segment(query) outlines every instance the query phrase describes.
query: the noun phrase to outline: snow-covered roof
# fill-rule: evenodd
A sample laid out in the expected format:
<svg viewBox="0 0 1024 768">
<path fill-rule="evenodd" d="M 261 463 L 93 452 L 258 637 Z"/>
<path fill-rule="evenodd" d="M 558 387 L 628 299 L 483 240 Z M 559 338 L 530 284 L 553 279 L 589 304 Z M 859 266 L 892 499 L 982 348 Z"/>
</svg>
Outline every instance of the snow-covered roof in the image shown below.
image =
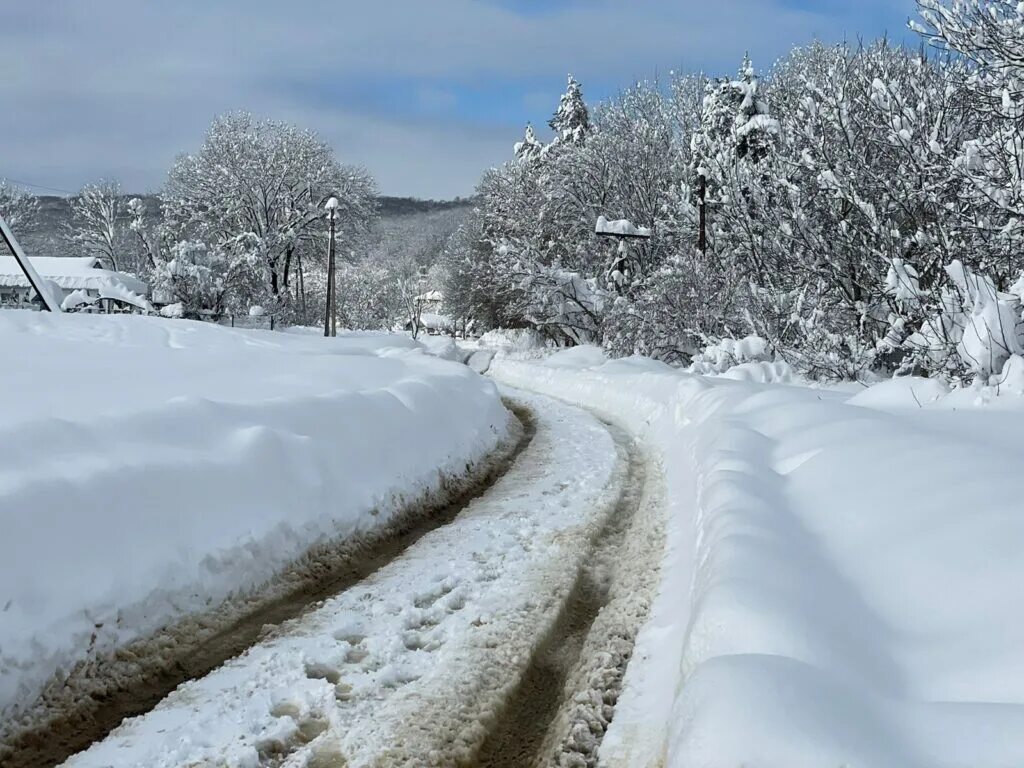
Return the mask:
<svg viewBox="0 0 1024 768">
<path fill-rule="evenodd" d="M 136 294 L 145 294 L 148 290 L 147 284 L 130 275 L 97 267 L 98 260 L 94 257 L 33 257 L 29 260 L 41 277 L 54 283 L 64 290 L 97 290 L 114 285 L 118 285 Z M 0 287 L 31 287 L 29 282 L 17 260 L 12 256 L 0 256 Z"/>
<path fill-rule="evenodd" d="M 449 316 L 433 313 L 429 313 L 423 312 L 420 317 L 420 325 L 430 330 L 443 330 L 451 327 L 453 323 Z"/>
<path fill-rule="evenodd" d="M 432 290 L 417 296 L 416 300 L 420 302 L 439 302 L 443 301 L 443 294 L 437 290 Z"/>
<path fill-rule="evenodd" d="M 647 227 L 638 227 L 628 220 L 624 219 L 620 220 L 608 220 L 604 216 L 600 216 L 597 221 L 595 231 L 598 234 L 611 235 L 623 237 L 648 238 L 652 235 L 651 229 Z"/>
</svg>

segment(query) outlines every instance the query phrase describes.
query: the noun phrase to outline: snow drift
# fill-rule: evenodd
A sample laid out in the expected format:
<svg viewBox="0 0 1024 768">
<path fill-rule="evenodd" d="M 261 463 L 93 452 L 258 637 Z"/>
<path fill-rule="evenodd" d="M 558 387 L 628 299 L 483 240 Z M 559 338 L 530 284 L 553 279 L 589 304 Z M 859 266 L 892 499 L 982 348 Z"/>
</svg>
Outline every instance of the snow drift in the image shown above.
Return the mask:
<svg viewBox="0 0 1024 768">
<path fill-rule="evenodd" d="M 0 721 L 32 702 L 50 676 L 65 673 L 74 663 L 115 649 L 191 612 L 207 610 L 234 593 L 254 589 L 315 545 L 385 525 L 402 504 L 439 490 L 446 477 L 461 476 L 504 438 L 508 418 L 494 385 L 461 366 L 430 357 L 408 337 L 351 333 L 332 340 L 312 334 L 233 330 L 207 324 L 131 316 L 73 316 L 11 311 L 0 313 L 0 342 L 8 359 L 0 377 L 0 607 Z"/>
<path fill-rule="evenodd" d="M 791 768 L 850 765 L 902 768 L 981 768 L 1024 764 L 1024 571 L 1024 519 L 1019 498 L 1024 399 L 986 390 L 946 390 L 903 379 L 857 394 L 674 372 L 638 359 L 571 367 L 509 360 L 498 355 L 488 372 L 495 378 L 595 408 L 647 439 L 664 460 L 669 506 L 662 580 L 649 621 L 640 634 L 614 719 L 600 750 L 601 765 L 637 768 L 747 765 Z"/>
</svg>

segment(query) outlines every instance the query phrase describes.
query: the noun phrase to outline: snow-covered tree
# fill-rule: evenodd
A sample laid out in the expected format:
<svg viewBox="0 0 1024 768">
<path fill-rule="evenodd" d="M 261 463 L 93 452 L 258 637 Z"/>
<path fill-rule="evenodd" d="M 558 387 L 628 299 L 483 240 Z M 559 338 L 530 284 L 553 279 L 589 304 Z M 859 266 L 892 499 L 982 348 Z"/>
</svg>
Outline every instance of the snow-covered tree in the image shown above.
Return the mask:
<svg viewBox="0 0 1024 768">
<path fill-rule="evenodd" d="M 570 73 L 566 91 L 562 96 L 558 108 L 548 124 L 556 135 L 556 141 L 563 143 L 576 144 L 583 144 L 590 130 L 589 112 L 582 94 L 582 86 Z"/>
<path fill-rule="evenodd" d="M 124 234 L 126 222 L 125 202 L 118 181 L 106 180 L 96 184 L 90 184 L 83 187 L 77 197 L 71 199 L 72 219 L 67 233 L 70 243 L 83 254 L 96 257 L 107 268 L 117 270 L 124 268 L 123 260 Z"/>
<path fill-rule="evenodd" d="M 312 132 L 274 120 L 259 120 L 247 113 L 231 113 L 215 119 L 199 152 L 178 158 L 162 194 L 167 225 L 176 240 L 199 240 L 223 260 L 230 275 L 254 267 L 262 276 L 251 302 L 278 309 L 289 301 L 290 282 L 304 248 L 317 258 L 326 228 L 322 211 L 324 202 L 333 195 L 342 203 L 338 213 L 339 251 L 364 235 L 374 215 L 374 183 L 361 168 L 339 165 L 331 148 Z"/>
<path fill-rule="evenodd" d="M 514 153 L 516 160 L 526 162 L 538 159 L 543 154 L 544 146 L 537 138 L 534 130 L 532 124 L 527 124 L 525 131 L 523 140 L 515 144 L 514 149 Z"/>
<path fill-rule="evenodd" d="M 344 262 L 339 266 L 336 279 L 338 290 L 337 304 L 340 324 L 345 328 L 375 330 L 390 330 L 403 322 L 402 301 L 398 291 L 399 287 L 390 266 L 369 261 L 357 263 Z M 327 280 L 324 270 L 317 268 L 312 279 L 317 282 Z M 317 314 L 322 317 L 323 307 L 317 305 Z"/>
<path fill-rule="evenodd" d="M 139 197 L 129 198 L 126 204 L 127 226 L 127 236 L 128 242 L 125 249 L 133 265 L 133 271 L 140 274 L 151 274 L 158 266 L 164 234 L 162 222 L 159 217 L 151 212 L 145 200 Z"/>
<path fill-rule="evenodd" d="M 0 178 L 0 212 L 11 229 L 20 240 L 26 235 L 33 233 L 38 226 L 39 202 L 37 197 L 12 184 Z M 0 242 L 0 247 L 7 247 Z"/>
<path fill-rule="evenodd" d="M 158 261 L 152 277 L 153 287 L 158 294 L 173 298 L 175 303 L 180 303 L 185 316 L 194 318 L 219 317 L 228 314 L 247 314 L 259 279 L 258 265 L 254 259 L 244 260 L 235 258 L 234 254 L 209 246 L 206 242 L 183 240 L 172 244 L 168 250 L 166 259 Z"/>
<path fill-rule="evenodd" d="M 767 349 L 813 377 L 854 378 L 873 372 L 937 372 L 957 378 L 991 375 L 1015 349 L 1022 263 L 1024 208 L 1024 58 L 1020 34 L 1024 13 L 1013 3 L 972 0 L 920 0 L 928 36 L 951 52 L 933 56 L 882 42 L 858 48 L 817 44 L 794 50 L 761 79 L 747 57 L 735 77 L 710 80 L 674 76 L 668 89 L 643 83 L 586 113 L 578 87 L 571 84 L 552 123 L 557 139 L 539 152 L 530 140 L 517 145 L 517 160 L 485 174 L 479 189 L 479 215 L 464 236 L 453 239 L 445 253 L 446 303 L 482 318 L 480 324 L 532 325 L 565 344 L 595 338 L 617 353 L 643 352 L 679 362 L 710 344 L 755 332 L 767 341 Z M 594 236 L 594 221 L 601 215 L 651 226 L 656 236 L 625 254 Z M 702 198 L 708 226 L 705 251 L 697 248 Z"/>
</svg>

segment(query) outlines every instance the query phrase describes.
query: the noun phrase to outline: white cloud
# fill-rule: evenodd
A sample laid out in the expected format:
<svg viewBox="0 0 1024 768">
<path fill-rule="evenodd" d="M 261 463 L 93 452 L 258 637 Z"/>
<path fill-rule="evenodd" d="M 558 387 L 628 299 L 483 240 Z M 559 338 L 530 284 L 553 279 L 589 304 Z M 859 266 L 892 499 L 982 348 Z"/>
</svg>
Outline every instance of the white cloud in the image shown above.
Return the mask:
<svg viewBox="0 0 1024 768">
<path fill-rule="evenodd" d="M 213 114 L 242 107 L 260 114 L 302 120 L 334 142 L 343 159 L 360 162 L 376 174 L 385 193 L 437 196 L 469 193 L 481 167 L 504 160 L 523 123 L 547 116 L 525 113 L 514 125 L 473 128 L 456 114 L 458 85 L 550 77 L 558 85 L 569 70 L 582 79 L 622 84 L 676 67 L 731 69 L 748 48 L 763 62 L 828 26 L 828 17 L 818 12 L 781 7 L 776 0 L 598 0 L 565 4 L 553 11 L 518 15 L 504 6 L 472 0 L 376 0 L 371 3 L 331 0 L 235 0 L 140 3 L 136 0 L 106 0 L 101 3 L 49 0 L 18 7 L 0 30 L 0 138 L 0 173 L 72 189 L 93 177 L 119 175 L 127 188 L 158 187 L 174 154 L 195 147 Z M 359 82 L 372 85 L 377 78 L 415 80 L 409 116 L 385 119 L 369 103 L 332 103 L 335 97 L 306 88 L 288 89 L 287 83 Z M 428 111 L 437 121 L 424 124 L 414 108 Z M 534 109 L 544 99 L 533 93 L 524 100 Z M 401 103 L 388 113 L 403 115 Z"/>
</svg>

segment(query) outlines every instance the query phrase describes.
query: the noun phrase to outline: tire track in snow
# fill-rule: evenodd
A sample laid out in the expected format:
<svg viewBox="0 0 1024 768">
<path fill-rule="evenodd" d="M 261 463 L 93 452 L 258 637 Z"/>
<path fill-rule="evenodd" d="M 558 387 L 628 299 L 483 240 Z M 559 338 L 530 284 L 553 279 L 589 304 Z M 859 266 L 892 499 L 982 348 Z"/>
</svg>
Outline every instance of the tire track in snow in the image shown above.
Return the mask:
<svg viewBox="0 0 1024 768">
<path fill-rule="evenodd" d="M 73 768 L 204 765 L 276 768 L 470 766 L 490 733 L 495 730 L 537 651 L 557 623 L 612 512 L 619 503 L 628 465 L 608 429 L 587 413 L 542 397 L 521 395 L 537 416 L 537 435 L 506 475 L 450 524 L 433 531 L 378 572 L 277 631 L 205 677 L 180 687 L 145 716 L 127 721 L 103 741 L 67 762 Z"/>
<path fill-rule="evenodd" d="M 463 478 L 444 478 L 441 493 L 413 501 L 389 525 L 363 535 L 319 547 L 260 592 L 230 605 L 220 606 L 208 615 L 190 617 L 152 636 L 119 649 L 111 659 L 94 659 L 79 666 L 62 686 L 45 691 L 39 705 L 25 713 L 23 726 L 10 729 L 13 735 L 0 743 L 0 764 L 5 768 L 51 768 L 106 737 L 124 720 L 148 712 L 181 684 L 204 676 L 273 632 L 275 627 L 303 615 L 328 598 L 345 591 L 395 560 L 426 534 L 453 521 L 462 510 L 487 491 L 506 474 L 533 439 L 536 429 L 530 411 L 506 402 L 516 417 L 510 440 Z"/>
<path fill-rule="evenodd" d="M 663 542 L 662 485 L 657 467 L 624 431 L 606 423 L 628 465 L 620 498 L 599 535 L 557 623 L 542 642 L 497 727 L 488 736 L 474 764 L 474 768 L 589 768 L 598 765 L 598 748 L 611 720 L 638 630 L 646 618 L 657 581 L 659 559 Z"/>
</svg>

